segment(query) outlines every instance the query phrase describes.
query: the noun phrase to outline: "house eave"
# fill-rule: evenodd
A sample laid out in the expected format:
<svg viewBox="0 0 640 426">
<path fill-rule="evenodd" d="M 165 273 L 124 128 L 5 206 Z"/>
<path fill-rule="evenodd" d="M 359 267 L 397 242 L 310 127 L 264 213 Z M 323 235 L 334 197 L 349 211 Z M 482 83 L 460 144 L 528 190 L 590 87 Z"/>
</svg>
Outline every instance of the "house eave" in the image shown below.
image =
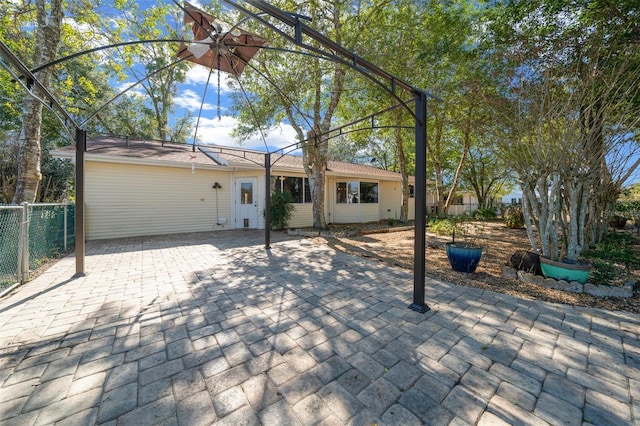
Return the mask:
<svg viewBox="0 0 640 426">
<path fill-rule="evenodd" d="M 192 164 L 189 162 L 171 161 L 163 159 L 155 159 L 128 157 L 100 154 L 93 154 L 88 151 L 85 155 L 85 161 L 92 161 L 104 163 L 125 164 L 134 165 L 157 166 L 177 168 L 192 168 Z M 195 163 L 195 168 L 200 169 L 224 171 L 235 171 L 238 167 L 230 166 L 224 166 L 213 164 Z M 55 158 L 67 159 L 75 161 L 75 152 L 59 151 L 52 151 L 51 153 Z"/>
</svg>

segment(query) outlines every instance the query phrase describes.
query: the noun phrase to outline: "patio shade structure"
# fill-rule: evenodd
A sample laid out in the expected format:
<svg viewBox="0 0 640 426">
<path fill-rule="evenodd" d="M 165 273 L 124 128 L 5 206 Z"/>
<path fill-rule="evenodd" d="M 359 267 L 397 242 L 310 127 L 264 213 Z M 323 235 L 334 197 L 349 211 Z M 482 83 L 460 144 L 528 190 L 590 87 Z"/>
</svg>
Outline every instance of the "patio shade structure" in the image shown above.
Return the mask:
<svg viewBox="0 0 640 426">
<path fill-rule="evenodd" d="M 318 31 L 301 22 L 306 17 L 279 9 L 262 0 L 247 0 L 243 2 L 256 8 L 252 11 L 234 0 L 219 0 L 274 31 L 287 41 L 323 58 L 353 69 L 379 86 L 404 106 L 415 119 L 416 182 L 415 191 L 415 229 L 413 302 L 408 307 L 418 313 L 430 310 L 425 301 L 426 159 L 427 100 L 434 96 L 397 78 L 376 65 L 360 57 Z M 195 41 L 188 46 L 182 40 L 181 53 L 187 60 L 239 76 L 249 61 L 267 41 L 260 37 L 240 29 L 236 25 L 224 34 L 213 16 L 201 11 L 187 3 L 185 21 L 192 25 Z M 86 121 L 80 124 L 70 120 L 76 131 L 76 270 L 77 274 L 84 274 L 85 247 L 84 242 L 84 154 L 86 150 Z M 15 69 L 16 80 L 25 79 L 45 91 L 44 99 L 38 100 L 61 112 L 65 118 L 72 118 L 51 93 L 44 89 L 34 74 L 35 70 L 29 70 L 0 40 L 0 55 L 6 60 L 0 63 L 6 70 Z M 413 110 L 395 93 L 399 88 L 412 94 L 414 101 Z M 265 170 L 269 171 L 271 152 L 265 155 Z M 269 16 L 279 22 L 278 27 L 259 16 Z M 282 30 L 282 24 L 294 32 L 294 37 Z M 37 96 L 30 91 L 32 84 L 23 86 L 31 96 Z M 305 42 L 304 38 L 313 39 L 316 44 L 312 45 Z M 165 42 L 179 42 L 176 40 L 155 40 Z M 114 47 L 106 46 L 99 49 Z M 81 52 L 70 57 L 78 56 Z"/>
<path fill-rule="evenodd" d="M 186 2 L 183 7 L 184 11 L 184 26 L 191 26 L 193 34 L 193 41 L 188 46 L 184 41 L 180 44 L 177 55 L 180 58 L 185 59 L 204 66 L 231 74 L 237 77 L 242 73 L 249 60 L 257 53 L 267 40 L 257 35 L 236 27 L 231 28 L 228 32 L 222 32 L 222 28 L 215 17 Z"/>
</svg>

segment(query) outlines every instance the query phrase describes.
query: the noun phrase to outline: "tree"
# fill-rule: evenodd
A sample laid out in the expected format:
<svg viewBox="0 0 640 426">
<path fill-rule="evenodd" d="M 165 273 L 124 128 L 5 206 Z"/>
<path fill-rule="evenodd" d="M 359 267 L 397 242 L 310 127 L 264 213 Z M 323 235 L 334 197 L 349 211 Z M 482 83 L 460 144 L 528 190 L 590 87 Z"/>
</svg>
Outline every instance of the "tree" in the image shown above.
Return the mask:
<svg viewBox="0 0 640 426">
<path fill-rule="evenodd" d="M 162 137 L 178 141 L 185 141 L 190 128 L 189 116 L 176 119 L 168 131 L 175 83 L 183 77 L 186 65 L 155 74 L 147 86 L 152 102 L 148 105 L 136 94 L 123 96 L 111 103 L 118 90 L 110 87 L 113 75 L 123 69 L 124 65 L 133 61 L 134 48 L 123 48 L 119 58 L 110 51 L 101 51 L 68 59 L 54 66 L 48 66 L 38 70 L 35 75 L 54 95 L 71 115 L 89 131 L 128 132 L 132 135 L 147 137 Z M 125 0 L 112 4 L 37 0 L 33 2 L 9 2 L 9 8 L 0 11 L 0 37 L 32 69 L 49 63 L 55 59 L 96 47 L 96 43 L 107 44 L 121 41 L 126 36 L 156 38 L 169 37 L 176 38 L 176 31 L 171 33 L 166 19 L 158 19 L 167 10 L 160 8 L 151 8 L 143 13 L 142 24 L 128 26 L 130 17 L 139 11 L 134 1 Z M 12 202 L 35 201 L 60 196 L 67 186 L 59 173 L 70 171 L 57 165 L 47 154 L 48 148 L 70 143 L 73 138 L 73 129 L 62 130 L 64 125 L 48 112 L 38 100 L 16 88 L 3 74 L 0 84 L 4 99 L 16 99 L 0 106 L 0 118 L 3 130 L 8 132 L 3 144 L 18 140 L 19 150 L 16 167 L 17 179 L 8 173 L 14 167 L 3 167 L 2 194 L 12 193 Z M 174 45 L 163 43 L 160 47 L 140 49 L 147 59 L 147 72 L 151 73 L 173 60 Z M 122 28 L 138 28 L 139 34 L 134 31 L 127 32 Z M 22 107 L 18 114 L 13 106 L 21 103 Z M 39 98 L 44 96 L 35 89 L 32 94 Z M 12 133 L 16 123 L 21 132 Z M 3 149 L 3 153 L 14 153 L 13 149 Z M 86 117 L 93 117 L 87 124 L 83 122 Z M 99 108 L 107 103 L 108 108 Z"/>
<path fill-rule="evenodd" d="M 563 256 L 576 260 L 585 247 L 600 240 L 608 223 L 609 215 L 625 181 L 639 165 L 637 135 L 639 120 L 640 61 L 637 36 L 638 20 L 629 18 L 638 15 L 637 5 L 627 2 L 590 5 L 559 1 L 517 2 L 506 8 L 495 22 L 502 24 L 496 34 L 503 43 L 502 60 L 512 64 L 504 78 L 505 84 L 500 105 L 496 110 L 505 123 L 501 154 L 515 168 L 523 191 L 525 215 L 532 247 L 538 249 L 531 223 L 535 224 L 540 240 L 539 250 L 544 256 L 556 259 Z"/>
<path fill-rule="evenodd" d="M 478 201 L 478 209 L 487 209 L 495 206 L 494 202 L 499 192 L 503 189 L 503 185 L 509 177 L 510 169 L 495 153 L 495 145 L 493 140 L 483 140 L 470 149 L 467 164 L 462 173 L 463 184 L 471 188 L 474 192 Z"/>
<path fill-rule="evenodd" d="M 442 102 L 431 102 L 427 143 L 427 154 L 434 172 L 438 215 L 442 217 L 446 215 L 460 183 L 470 150 L 476 144 L 482 131 L 486 113 L 483 109 L 483 96 L 493 85 L 482 73 L 483 58 L 477 46 L 475 31 L 480 31 L 484 10 L 480 6 L 461 2 L 441 7 L 433 17 L 434 25 L 427 27 L 432 30 L 431 37 L 425 39 L 425 45 L 421 51 L 420 60 L 425 71 L 424 80 L 439 89 L 437 94 L 442 97 Z"/>
<path fill-rule="evenodd" d="M 41 165 L 41 128 L 43 104 L 32 96 L 25 96 L 22 105 L 22 127 L 19 138 L 19 154 L 18 173 L 15 192 L 12 202 L 16 204 L 35 201 L 39 184 L 42 178 Z M 35 0 L 37 25 L 35 31 L 34 50 L 31 63 L 37 65 L 45 64 L 56 58 L 58 46 L 60 42 L 63 13 L 63 0 L 51 0 L 48 5 L 44 0 Z M 45 88 L 49 87 L 53 72 L 52 68 L 47 68 L 36 76 Z M 43 99 L 44 95 L 35 88 L 35 95 Z"/>
<path fill-rule="evenodd" d="M 324 212 L 324 187 L 328 156 L 328 136 L 338 105 L 343 93 L 347 70 L 343 65 L 318 58 L 271 51 L 263 51 L 255 57 L 240 79 L 242 84 L 237 83 L 236 104 L 239 115 L 240 124 L 234 134 L 241 139 L 279 124 L 284 119 L 295 129 L 302 151 L 304 168 L 308 179 L 313 201 L 313 227 L 318 228 L 327 227 Z M 278 7 L 310 17 L 313 27 L 335 41 L 351 49 L 358 40 L 358 33 L 362 20 L 348 2 L 325 1 L 300 4 L 293 2 L 276 2 Z M 274 34 L 268 34 L 264 28 L 256 30 L 269 41 L 269 46 L 282 47 L 286 45 Z M 315 41 L 304 40 L 317 47 Z"/>
<path fill-rule="evenodd" d="M 431 88 L 443 101 L 430 100 L 429 105 L 427 149 L 429 168 L 435 176 L 439 215 L 445 215 L 459 182 L 468 151 L 476 139 L 479 96 L 477 65 L 478 54 L 473 48 L 473 32 L 481 16 L 482 8 L 461 1 L 424 3 L 407 0 L 400 0 L 384 3 L 367 3 L 363 8 L 376 24 L 367 26 L 362 29 L 360 37 L 367 41 L 366 59 L 377 64 L 395 76 L 420 88 Z M 397 169 L 403 177 L 403 218 L 407 218 L 408 198 L 408 173 L 413 170 L 414 135 L 401 128 L 414 125 L 411 117 L 400 109 L 396 109 L 391 112 L 376 118 L 381 124 L 395 127 L 387 133 L 394 142 L 393 152 Z M 340 111 L 341 117 L 346 120 L 357 118 L 358 114 L 373 113 L 387 106 L 390 98 L 377 87 L 367 86 L 359 91 L 349 86 L 350 93 Z"/>
<path fill-rule="evenodd" d="M 118 104 L 130 117 L 131 130 L 141 130 L 144 136 L 174 142 L 184 142 L 190 130 L 190 116 L 177 118 L 174 123 L 170 123 L 170 118 L 175 112 L 173 99 L 177 92 L 178 83 L 183 82 L 191 62 L 184 61 L 169 66 L 176 61 L 176 44 L 161 42 L 150 43 L 128 47 L 120 50 L 122 60 L 113 65 L 121 79 L 127 79 L 133 76 L 140 84 L 150 106 L 145 106 L 135 112 L 130 109 L 131 104 L 140 103 L 140 97 L 135 95 L 124 98 Z M 141 10 L 136 5 L 128 10 L 125 20 L 121 23 L 119 36 L 134 40 L 179 39 L 182 11 L 172 5 L 157 5 Z M 149 119 L 155 125 L 141 128 L 141 124 Z M 130 115 L 142 114 L 148 119 L 141 121 Z M 146 136 L 150 130 L 152 136 Z"/>
</svg>

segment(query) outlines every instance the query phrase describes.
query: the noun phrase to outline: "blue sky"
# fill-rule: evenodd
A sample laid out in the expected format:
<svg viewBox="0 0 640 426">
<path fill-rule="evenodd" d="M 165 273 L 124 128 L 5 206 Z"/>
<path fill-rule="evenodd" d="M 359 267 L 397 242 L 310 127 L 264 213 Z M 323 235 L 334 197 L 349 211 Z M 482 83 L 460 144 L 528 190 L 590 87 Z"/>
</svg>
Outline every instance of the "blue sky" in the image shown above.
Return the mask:
<svg viewBox="0 0 640 426">
<path fill-rule="evenodd" d="M 238 146 L 238 143 L 229 135 L 237 123 L 236 118 L 231 115 L 229 94 L 230 90 L 226 83 L 227 77 L 226 73 L 221 74 L 220 82 L 221 104 L 220 119 L 218 118 L 217 101 L 218 94 L 217 71 L 212 75 L 205 95 L 206 82 L 209 75 L 209 69 L 203 66 L 195 65 L 190 70 L 184 83 L 180 85 L 178 93 L 174 100 L 177 112 L 180 116 L 189 111 L 193 115 L 194 131 L 196 121 L 202 104 L 202 110 L 197 133 L 198 143 L 202 143 L 232 146 Z M 280 127 L 272 130 L 264 136 L 270 148 L 281 148 L 297 142 L 295 132 L 289 124 L 281 123 Z M 257 135 L 241 144 L 244 148 L 265 150 L 265 144 L 261 136 Z"/>
<path fill-rule="evenodd" d="M 250 149 L 265 150 L 265 141 L 270 150 L 292 145 L 296 142 L 296 133 L 289 124 L 283 123 L 277 128 L 266 133 L 264 141 L 260 133 L 248 140 L 241 142 L 237 141 L 229 135 L 237 124 L 237 120 L 232 114 L 230 91 L 227 81 L 230 76 L 223 72 L 220 76 L 220 119 L 218 115 L 218 74 L 216 69 L 209 77 L 210 69 L 201 65 L 194 64 L 187 74 L 185 82 L 178 85 L 178 94 L 174 97 L 175 117 L 181 117 L 189 113 L 193 116 L 192 123 L 194 132 L 199 113 L 200 117 L 197 132 L 197 143 L 231 146 L 239 146 Z M 172 1 L 160 2 L 142 0 L 137 2 L 141 8 L 155 6 L 161 3 L 172 4 Z M 128 81 L 113 83 L 123 90 L 130 86 L 136 80 L 132 78 Z M 137 87 L 128 92 L 143 95 L 141 88 Z M 201 1 L 189 1 L 192 5 L 202 8 Z M 188 139 L 188 143 L 193 143 L 193 133 Z"/>
</svg>

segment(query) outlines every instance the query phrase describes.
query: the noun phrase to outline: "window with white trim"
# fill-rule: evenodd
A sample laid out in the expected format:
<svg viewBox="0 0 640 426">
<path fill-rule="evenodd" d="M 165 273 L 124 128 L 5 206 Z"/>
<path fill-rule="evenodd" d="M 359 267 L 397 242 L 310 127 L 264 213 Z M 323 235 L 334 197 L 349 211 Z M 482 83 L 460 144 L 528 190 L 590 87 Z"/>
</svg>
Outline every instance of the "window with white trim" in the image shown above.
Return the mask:
<svg viewBox="0 0 640 426">
<path fill-rule="evenodd" d="M 279 192 L 288 192 L 291 196 L 293 203 L 303 204 L 304 203 L 312 203 L 308 178 L 287 176 L 278 176 L 275 183 L 275 190 Z"/>
<path fill-rule="evenodd" d="M 379 186 L 377 182 L 353 181 L 346 182 L 336 182 L 336 204 L 379 203 Z"/>
</svg>

